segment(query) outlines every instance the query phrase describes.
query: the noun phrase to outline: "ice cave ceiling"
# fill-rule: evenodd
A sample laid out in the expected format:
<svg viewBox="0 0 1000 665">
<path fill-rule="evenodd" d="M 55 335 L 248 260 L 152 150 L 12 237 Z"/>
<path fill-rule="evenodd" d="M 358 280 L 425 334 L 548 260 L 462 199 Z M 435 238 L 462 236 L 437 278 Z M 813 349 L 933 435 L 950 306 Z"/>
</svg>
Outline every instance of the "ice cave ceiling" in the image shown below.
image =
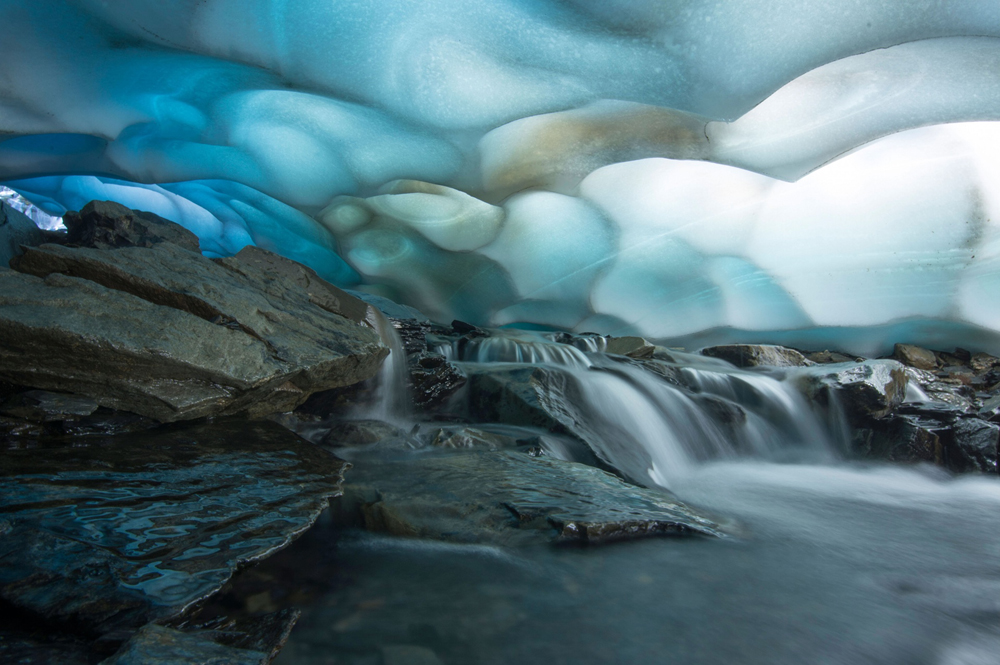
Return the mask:
<svg viewBox="0 0 1000 665">
<path fill-rule="evenodd" d="M 1000 4 L 993 0 L 93 0 L 1 0 L 3 56 L 0 60 L 0 181 L 55 216 L 93 199 L 110 199 L 178 221 L 197 233 L 207 254 L 226 255 L 251 242 L 302 261 L 338 284 L 392 297 L 446 322 L 456 318 L 487 325 L 532 325 L 693 341 L 728 337 L 870 350 L 891 341 L 1000 345 L 1000 29 Z"/>
</svg>

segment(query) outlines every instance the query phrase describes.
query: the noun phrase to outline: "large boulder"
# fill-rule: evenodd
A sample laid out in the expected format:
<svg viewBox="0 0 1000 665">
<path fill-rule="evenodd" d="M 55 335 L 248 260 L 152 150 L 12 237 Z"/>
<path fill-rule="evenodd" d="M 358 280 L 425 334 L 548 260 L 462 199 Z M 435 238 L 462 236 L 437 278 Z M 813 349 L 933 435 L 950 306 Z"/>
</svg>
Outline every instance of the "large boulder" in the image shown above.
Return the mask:
<svg viewBox="0 0 1000 665">
<path fill-rule="evenodd" d="M 350 457 L 354 467 L 343 498 L 337 506 L 342 518 L 371 530 L 406 536 L 456 541 L 515 545 L 550 541 L 589 544 L 654 536 L 723 536 L 723 529 L 709 517 L 684 504 L 667 492 L 636 487 L 605 471 L 585 465 L 509 450 L 495 452 L 475 450 L 425 452 L 416 457 L 406 451 L 395 456 L 384 450 L 354 451 Z"/>
<path fill-rule="evenodd" d="M 18 272 L 0 272 L 0 380 L 15 384 L 88 396 L 105 406 L 168 421 L 247 411 L 254 415 L 291 410 L 315 392 L 354 384 L 374 376 L 388 351 L 366 319 L 369 306 L 322 280 L 310 269 L 266 251 L 250 246 L 232 258 L 212 260 L 197 253 L 187 231 L 167 222 L 146 219 L 142 213 L 111 215 L 108 205 L 89 204 L 70 224 L 72 238 L 92 245 L 76 247 L 49 244 L 31 248 L 13 263 Z"/>
<path fill-rule="evenodd" d="M 701 349 L 701 354 L 707 356 L 724 360 L 738 367 L 744 368 L 764 366 L 777 367 L 793 367 L 806 366 L 814 364 L 798 351 L 781 346 L 750 344 L 731 344 L 709 347 Z"/>
</svg>

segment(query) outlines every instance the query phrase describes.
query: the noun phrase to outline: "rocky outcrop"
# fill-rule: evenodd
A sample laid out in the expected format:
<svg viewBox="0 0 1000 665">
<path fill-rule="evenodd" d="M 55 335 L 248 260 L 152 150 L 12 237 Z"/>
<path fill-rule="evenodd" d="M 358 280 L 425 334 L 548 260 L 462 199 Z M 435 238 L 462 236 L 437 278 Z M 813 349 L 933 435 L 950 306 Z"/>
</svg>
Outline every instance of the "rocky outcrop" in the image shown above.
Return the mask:
<svg viewBox="0 0 1000 665">
<path fill-rule="evenodd" d="M 851 422 L 860 422 L 868 418 L 879 418 L 887 415 L 902 403 L 905 398 L 908 378 L 903 366 L 894 360 L 867 360 L 862 362 L 820 365 L 800 370 L 793 375 L 793 379 L 808 398 L 826 406 L 835 400 L 841 405 Z"/>
<path fill-rule="evenodd" d="M 255 247 L 247 247 L 235 257 L 212 260 L 197 254 L 197 239 L 186 230 L 148 214 L 131 211 L 115 204 L 95 203 L 67 219 L 70 238 L 88 246 L 44 245 L 30 249 L 13 263 L 18 272 L 0 272 L 0 380 L 44 390 L 75 393 L 92 398 L 102 406 L 142 414 L 164 422 L 245 411 L 255 415 L 291 410 L 315 392 L 360 382 L 374 375 L 388 351 L 364 320 L 369 306 L 320 279 L 306 267 Z"/>
<path fill-rule="evenodd" d="M 220 589 L 238 567 L 273 554 L 310 526 L 339 490 L 345 463 L 272 423 L 234 420 L 161 429 L 140 436 L 88 437 L 67 442 L 5 450 L 0 471 L 0 601 L 34 617 L 39 624 L 66 626 L 92 638 L 139 628 L 149 622 L 174 617 Z"/>
<path fill-rule="evenodd" d="M 813 364 L 798 351 L 784 347 L 771 345 L 736 344 L 708 347 L 701 350 L 701 354 L 707 356 L 724 360 L 738 367 L 744 368 L 764 366 L 777 367 L 794 367 L 807 366 Z"/>
</svg>

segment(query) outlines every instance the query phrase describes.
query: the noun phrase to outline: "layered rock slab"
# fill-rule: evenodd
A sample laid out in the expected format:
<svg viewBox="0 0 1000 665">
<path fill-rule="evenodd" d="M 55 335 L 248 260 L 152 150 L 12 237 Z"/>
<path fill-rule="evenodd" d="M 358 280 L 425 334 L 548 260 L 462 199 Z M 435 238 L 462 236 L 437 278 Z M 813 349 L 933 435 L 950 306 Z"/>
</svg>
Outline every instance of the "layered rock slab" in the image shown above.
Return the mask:
<svg viewBox="0 0 1000 665">
<path fill-rule="evenodd" d="M 636 487 L 609 473 L 590 466 L 516 451 L 439 451 L 388 454 L 354 451 L 350 456 L 355 466 L 339 509 L 359 516 L 366 528 L 398 535 L 462 542 L 484 542 L 512 545 L 549 540 L 558 543 L 595 544 L 617 540 L 664 535 L 723 536 L 722 527 L 666 492 Z"/>
<path fill-rule="evenodd" d="M 340 494 L 344 462 L 270 422 L 222 421 L 181 427 L 175 426 L 138 436 L 90 437 L 56 445 L 4 450 L 0 466 L 0 601 L 52 625 L 68 626 L 95 638 L 113 631 L 131 631 L 151 621 L 177 616 L 192 604 L 218 591 L 239 566 L 265 557 L 286 545 L 312 524 L 331 498 Z"/>
<path fill-rule="evenodd" d="M 373 376 L 389 351 L 366 321 L 369 306 L 322 280 L 309 268 L 252 246 L 232 258 L 211 260 L 194 251 L 198 241 L 184 229 L 111 204 L 91 204 L 70 221 L 70 238 L 91 243 L 87 248 L 49 244 L 30 249 L 13 263 L 20 274 L 0 270 L 0 380 L 41 389 L 71 392 L 92 397 L 101 405 L 152 417 L 164 422 L 245 411 L 257 415 L 292 409 L 314 392 L 353 384 Z"/>
</svg>

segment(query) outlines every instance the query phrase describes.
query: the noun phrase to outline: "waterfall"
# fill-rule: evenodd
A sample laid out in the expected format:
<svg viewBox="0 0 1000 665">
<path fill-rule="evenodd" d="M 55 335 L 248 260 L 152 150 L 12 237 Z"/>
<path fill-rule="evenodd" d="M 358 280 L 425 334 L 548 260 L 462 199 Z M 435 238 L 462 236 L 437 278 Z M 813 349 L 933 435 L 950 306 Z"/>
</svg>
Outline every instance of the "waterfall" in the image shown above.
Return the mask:
<svg viewBox="0 0 1000 665">
<path fill-rule="evenodd" d="M 837 455 L 839 433 L 824 424 L 824 414 L 817 413 L 791 383 L 767 372 L 742 370 L 722 362 L 692 354 L 673 354 L 670 360 L 649 359 L 641 361 L 597 352 L 606 345 L 601 338 L 574 338 L 570 345 L 536 333 L 505 332 L 495 337 L 458 340 L 449 354 L 472 371 L 487 369 L 490 363 L 517 363 L 535 365 L 544 370 L 548 378 L 540 398 L 548 412 L 588 444 L 598 458 L 639 484 L 667 487 L 704 462 L 740 458 L 778 461 L 801 460 L 829 460 Z"/>
<path fill-rule="evenodd" d="M 383 344 L 389 348 L 390 352 L 383 363 L 376 377 L 376 392 L 374 401 L 366 407 L 364 416 L 394 423 L 398 423 L 406 418 L 408 412 L 407 375 L 407 366 L 406 355 L 400 335 L 391 322 L 378 308 L 369 304 L 365 322 L 377 332 Z"/>
</svg>

